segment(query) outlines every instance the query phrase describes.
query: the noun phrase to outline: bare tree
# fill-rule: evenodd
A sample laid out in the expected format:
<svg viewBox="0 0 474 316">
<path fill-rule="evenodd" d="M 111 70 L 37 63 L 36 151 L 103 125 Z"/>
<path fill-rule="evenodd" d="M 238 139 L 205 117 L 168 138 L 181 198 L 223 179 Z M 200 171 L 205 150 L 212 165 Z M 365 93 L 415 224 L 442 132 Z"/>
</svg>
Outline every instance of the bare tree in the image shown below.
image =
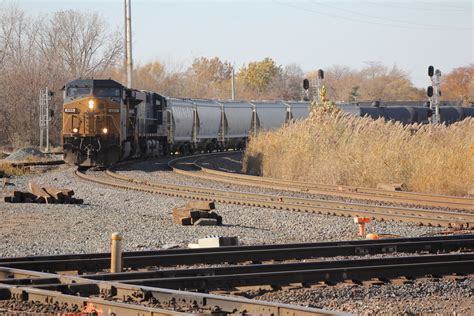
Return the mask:
<svg viewBox="0 0 474 316">
<path fill-rule="evenodd" d="M 95 75 L 116 64 L 122 52 L 122 47 L 121 34 L 118 32 L 109 32 L 103 19 L 96 13 L 89 14 L 72 11 L 61 11 L 54 14 L 46 31 L 43 35 L 44 45 L 42 50 L 50 55 L 54 50 L 65 66 L 68 73 L 74 77 L 90 77 Z"/>
<path fill-rule="evenodd" d="M 5 7 L 0 3 L 0 70 L 2 74 L 0 78 L 0 145 L 8 144 L 18 146 L 26 144 L 36 144 L 38 140 L 38 95 L 40 88 L 48 87 L 55 92 L 52 104 L 52 108 L 58 113 L 53 119 L 51 136 L 54 143 L 58 144 L 61 127 L 61 114 L 62 96 L 61 89 L 65 82 L 73 78 L 99 75 L 106 69 L 116 65 L 121 52 L 121 43 L 118 32 L 108 32 L 107 27 L 102 21 L 97 14 L 86 14 L 70 11 L 57 13 L 51 18 L 44 16 L 40 18 L 33 18 L 28 16 L 22 11 L 15 7 Z"/>
</svg>

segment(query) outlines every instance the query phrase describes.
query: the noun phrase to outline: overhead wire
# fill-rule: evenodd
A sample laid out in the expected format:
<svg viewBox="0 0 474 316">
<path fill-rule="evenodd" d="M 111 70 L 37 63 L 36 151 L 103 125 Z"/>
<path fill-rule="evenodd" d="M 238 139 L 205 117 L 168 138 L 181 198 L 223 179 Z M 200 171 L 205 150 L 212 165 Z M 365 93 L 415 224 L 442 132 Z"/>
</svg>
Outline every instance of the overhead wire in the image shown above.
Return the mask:
<svg viewBox="0 0 474 316">
<path fill-rule="evenodd" d="M 417 1 L 413 1 L 413 3 L 418 3 L 426 5 L 437 5 L 441 7 L 452 8 L 454 8 L 462 10 L 472 10 L 472 2 L 470 8 L 461 6 L 454 6 L 450 4 L 446 4 L 442 2 L 438 2 L 434 1 L 435 2 Z"/>
<path fill-rule="evenodd" d="M 424 24 L 410 22 L 410 21 L 394 19 L 385 17 L 381 17 L 363 13 L 361 12 L 343 8 L 325 3 L 324 4 L 320 2 L 315 1 L 311 1 L 310 3 L 325 7 L 331 8 L 347 12 L 358 15 L 375 19 L 384 20 L 390 21 L 398 23 L 403 23 L 407 25 L 409 24 L 417 27 L 430 28 L 439 29 L 437 28 L 447 29 L 460 30 L 473 29 L 471 28 L 458 27 L 448 26 L 444 26 Z"/>
<path fill-rule="evenodd" d="M 473 30 L 473 28 L 458 28 L 456 27 L 452 28 L 446 27 L 414 26 L 400 25 L 373 21 L 363 20 L 355 18 L 337 14 L 318 11 L 314 10 L 310 8 L 297 6 L 293 4 L 281 2 L 273 0 L 273 2 L 281 6 L 286 6 L 295 9 L 307 12 L 338 19 L 342 19 L 346 21 L 351 21 L 365 24 L 369 24 L 402 29 L 408 29 L 412 30 L 414 29 L 437 30 Z"/>
<path fill-rule="evenodd" d="M 472 6 L 471 8 L 467 8 L 448 10 L 444 8 L 437 8 L 429 7 L 425 5 L 423 8 L 419 7 L 417 7 L 403 6 L 398 4 L 394 4 L 394 2 L 376 2 L 368 1 L 367 4 L 371 5 L 387 7 L 391 7 L 401 9 L 408 10 L 421 11 L 425 12 L 427 11 L 443 13 L 447 12 L 450 13 L 456 12 L 457 13 L 462 13 L 471 14 Z"/>
</svg>

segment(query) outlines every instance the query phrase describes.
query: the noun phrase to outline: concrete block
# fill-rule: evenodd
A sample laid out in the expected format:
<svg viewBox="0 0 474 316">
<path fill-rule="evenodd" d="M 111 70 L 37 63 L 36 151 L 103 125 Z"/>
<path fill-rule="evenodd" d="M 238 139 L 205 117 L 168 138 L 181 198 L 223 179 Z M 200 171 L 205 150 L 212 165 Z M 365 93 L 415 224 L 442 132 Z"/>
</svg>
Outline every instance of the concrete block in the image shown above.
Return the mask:
<svg viewBox="0 0 474 316">
<path fill-rule="evenodd" d="M 199 239 L 198 242 L 200 248 L 214 247 L 235 246 L 239 244 L 238 239 L 238 237 L 227 237 L 217 236 L 215 237 L 210 237 Z"/>
</svg>

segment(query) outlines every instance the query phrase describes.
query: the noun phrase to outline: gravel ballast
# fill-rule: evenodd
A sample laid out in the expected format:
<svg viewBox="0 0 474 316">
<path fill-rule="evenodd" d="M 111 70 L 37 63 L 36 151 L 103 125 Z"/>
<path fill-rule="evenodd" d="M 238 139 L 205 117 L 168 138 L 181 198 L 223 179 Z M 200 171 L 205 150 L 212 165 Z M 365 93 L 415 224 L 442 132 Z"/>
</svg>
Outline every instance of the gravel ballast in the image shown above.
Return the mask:
<svg viewBox="0 0 474 316">
<path fill-rule="evenodd" d="M 40 175 L 25 176 L 11 179 L 15 186 L 2 189 L 3 196 L 8 193 L 7 189 L 26 190 L 28 181 L 34 181 L 40 184 L 74 189 L 76 197 L 84 199 L 84 205 L 36 204 L 13 204 L 0 202 L 0 214 L 3 220 L 1 225 L 0 236 L 6 242 L 0 243 L 0 256 L 11 256 L 108 251 L 110 234 L 116 230 L 124 235 L 124 246 L 126 250 L 136 250 L 153 249 L 169 244 L 184 245 L 210 235 L 237 236 L 245 244 L 309 242 L 354 239 L 358 239 L 356 226 L 351 218 L 347 218 L 243 206 L 218 204 L 216 211 L 223 216 L 224 226 L 180 226 L 172 223 L 171 212 L 173 207 L 184 205 L 186 201 L 180 198 L 173 198 L 149 193 L 120 189 L 116 189 L 83 181 L 73 175 L 73 168 L 65 168 Z M 405 237 L 420 236 L 437 232 L 443 229 L 430 227 L 423 227 L 401 223 L 375 221 L 368 225 L 368 232 L 373 232 L 397 235 Z M 188 179 L 185 183 L 189 184 L 192 180 Z"/>
<path fill-rule="evenodd" d="M 108 252 L 111 232 L 118 231 L 124 236 L 123 246 L 126 251 L 154 249 L 175 244 L 183 246 L 209 235 L 238 236 L 242 243 L 249 245 L 256 244 L 311 242 L 358 239 L 357 233 L 358 229 L 352 218 L 340 217 L 254 207 L 220 204 L 216 204 L 216 211 L 223 216 L 224 226 L 180 226 L 172 223 L 171 211 L 173 207 L 184 205 L 187 200 L 148 193 L 112 188 L 83 181 L 74 175 L 74 169 L 63 165 L 56 170 L 42 174 L 14 177 L 10 180 L 14 185 L 2 189 L 0 207 L 0 257 L 77 253 Z M 42 204 L 12 204 L 3 202 L 3 197 L 11 190 L 26 190 L 28 181 L 34 181 L 40 184 L 74 189 L 76 197 L 84 199 L 84 205 Z M 301 292 L 273 292 L 258 296 L 257 298 L 357 312 L 362 310 L 360 299 L 352 298 L 343 291 L 337 299 L 330 296 L 340 292 L 324 287 L 322 297 L 312 298 L 315 289 L 293 290 Z M 433 235 L 445 229 L 440 228 L 416 226 L 404 223 L 374 221 L 368 225 L 367 231 L 406 237 Z M 196 180 L 177 175 L 169 171 L 161 171 L 147 176 L 156 180 L 193 185 L 205 185 L 204 181 Z M 473 302 L 466 299 L 464 289 L 460 292 L 450 284 L 445 291 L 450 303 L 457 302 L 461 304 Z M 402 299 L 397 289 L 390 285 L 379 286 L 388 295 L 393 293 Z M 147 174 L 136 169 L 142 165 L 136 163 L 133 168 L 126 172 L 128 176 Z M 376 305 L 383 306 L 383 296 L 368 293 L 368 298 L 373 297 Z M 462 288 L 470 288 L 472 297 L 472 279 L 468 281 Z M 436 296 L 430 296 L 429 301 L 423 302 L 428 306 L 433 298 L 433 303 L 438 300 Z M 229 185 L 213 182 L 213 187 L 218 185 L 225 190 Z M 443 282 L 429 285 L 438 294 L 436 286 Z M 415 304 L 416 298 L 406 298 Z M 390 311 L 398 311 L 397 307 L 390 307 Z M 399 306 L 405 303 L 397 299 Z M 362 291 L 371 291 L 362 286 Z M 249 191 L 259 189 L 250 187 Z M 450 312 L 449 308 L 441 311 Z"/>
<path fill-rule="evenodd" d="M 474 278 L 465 278 L 456 280 L 447 278 L 432 280 L 421 280 L 403 284 L 391 284 L 364 286 L 352 284 L 345 284 L 334 286 L 292 289 L 277 291 L 264 292 L 259 291 L 249 292 L 247 297 L 262 300 L 301 305 L 354 313 L 360 315 L 429 315 L 435 314 L 444 315 L 472 315 L 474 311 Z"/>
</svg>

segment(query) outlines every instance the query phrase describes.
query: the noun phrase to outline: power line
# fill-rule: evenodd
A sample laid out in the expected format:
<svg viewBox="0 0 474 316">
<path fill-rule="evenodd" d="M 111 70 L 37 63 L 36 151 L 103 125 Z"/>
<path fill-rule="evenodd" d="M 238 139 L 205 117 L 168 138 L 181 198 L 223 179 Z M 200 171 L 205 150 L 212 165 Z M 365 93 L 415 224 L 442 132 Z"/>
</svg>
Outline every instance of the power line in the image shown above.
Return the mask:
<svg viewBox="0 0 474 316">
<path fill-rule="evenodd" d="M 358 19 L 341 15 L 331 13 L 331 14 L 325 12 L 317 11 L 307 8 L 297 6 L 288 3 L 284 3 L 274 0 L 273 2 L 279 5 L 284 6 L 290 7 L 294 9 L 316 14 L 326 16 L 337 19 L 342 19 L 346 21 L 351 21 L 365 24 L 369 24 L 402 29 L 407 29 L 411 30 L 415 29 L 436 30 L 456 30 L 454 29 L 448 29 L 441 27 L 417 27 L 402 25 L 393 24 L 378 22 L 363 20 Z M 472 28 L 459 28 L 458 30 L 472 30 Z"/>
<path fill-rule="evenodd" d="M 449 4 L 445 4 L 438 2 L 434 2 L 418 1 L 414 1 L 414 3 L 418 3 L 426 5 L 436 5 L 442 7 L 451 8 L 455 8 L 461 10 L 472 10 L 472 5 L 470 8 L 461 6 L 454 6 Z"/>
<path fill-rule="evenodd" d="M 396 4 L 384 2 L 383 3 L 379 2 L 370 2 L 370 1 L 365 3 L 372 5 L 387 7 L 391 7 L 396 8 L 410 10 L 421 11 L 425 12 L 428 11 L 442 13 L 448 12 L 450 13 L 454 12 L 459 13 L 473 14 L 472 13 L 468 11 L 472 10 L 472 8 L 466 8 L 449 10 L 440 8 L 435 8 L 427 7 L 426 4 L 423 8 L 419 7 L 413 7 L 403 6 Z"/>
<path fill-rule="evenodd" d="M 440 29 L 466 30 L 471 29 L 473 28 L 454 27 L 450 26 L 446 26 L 432 25 L 415 23 L 403 20 L 394 19 L 376 16 L 371 15 L 352 10 L 347 9 L 327 4 L 323 4 L 320 2 L 310 2 L 317 5 L 331 8 L 347 12 L 354 14 L 371 18 L 375 19 L 391 21 L 393 22 L 400 23 L 409 24 L 418 27 Z"/>
</svg>

